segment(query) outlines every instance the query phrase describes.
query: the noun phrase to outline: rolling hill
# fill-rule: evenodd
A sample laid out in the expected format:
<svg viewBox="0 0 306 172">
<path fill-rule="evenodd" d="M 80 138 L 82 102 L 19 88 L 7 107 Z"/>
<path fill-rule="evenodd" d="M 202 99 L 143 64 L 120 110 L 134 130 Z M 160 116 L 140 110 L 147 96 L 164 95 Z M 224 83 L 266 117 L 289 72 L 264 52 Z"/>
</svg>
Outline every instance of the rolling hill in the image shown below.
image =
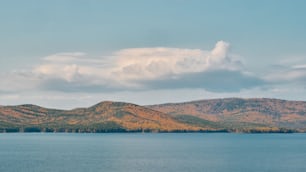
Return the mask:
<svg viewBox="0 0 306 172">
<path fill-rule="evenodd" d="M 0 106 L 0 132 L 143 132 L 193 132 L 197 131 L 206 132 L 300 132 L 306 132 L 306 102 L 300 101 L 290 101 L 275 99 L 254 99 L 229 98 L 225 99 L 218 99 L 204 100 L 181 103 L 172 103 L 156 105 L 142 106 L 129 103 L 105 101 L 87 108 L 80 108 L 69 110 L 50 109 L 33 105 L 5 106 Z"/>
<path fill-rule="evenodd" d="M 306 102 L 302 101 L 289 101 L 276 99 L 258 98 L 247 99 L 235 98 L 227 98 L 225 99 L 218 99 L 204 100 L 181 103 L 174 103 L 146 106 L 149 108 L 166 113 L 183 122 L 184 121 L 188 123 L 189 120 L 197 121 L 198 124 L 203 122 L 198 122 L 204 120 L 202 125 L 208 122 L 215 124 L 216 126 L 223 127 L 228 130 L 247 132 L 254 130 L 262 131 L 271 130 L 294 130 L 304 132 L 306 131 Z"/>
<path fill-rule="evenodd" d="M 139 131 L 162 132 L 185 131 L 197 131 L 205 128 L 185 124 L 177 121 L 168 115 L 157 111 L 133 104 L 127 103 L 106 101 L 108 102 L 102 102 L 91 107 L 87 108 L 81 108 L 70 110 L 63 110 L 49 109 L 33 105 L 5 106 L 0 107 L 0 132 L 37 132 L 41 131 L 48 132 L 112 132 Z"/>
</svg>

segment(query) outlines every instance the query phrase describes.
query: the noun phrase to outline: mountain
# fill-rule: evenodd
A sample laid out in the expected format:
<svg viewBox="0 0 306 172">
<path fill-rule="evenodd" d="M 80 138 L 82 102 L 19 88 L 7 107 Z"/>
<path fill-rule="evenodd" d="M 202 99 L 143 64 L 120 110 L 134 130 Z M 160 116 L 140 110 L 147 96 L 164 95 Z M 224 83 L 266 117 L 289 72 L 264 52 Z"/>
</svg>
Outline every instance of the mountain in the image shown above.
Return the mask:
<svg viewBox="0 0 306 172">
<path fill-rule="evenodd" d="M 232 131 L 252 132 L 253 131 L 278 131 L 278 130 L 286 132 L 290 130 L 305 132 L 306 130 L 306 102 L 302 101 L 289 101 L 276 99 L 258 98 L 245 99 L 237 98 L 228 98 L 224 99 L 218 99 L 204 100 L 181 103 L 173 103 L 156 105 L 146 106 L 149 108 L 171 115 L 179 121 L 196 126 L 202 126 L 209 122 L 212 125 Z"/>
<path fill-rule="evenodd" d="M 108 102 L 102 102 L 91 107 L 87 108 L 81 108 L 70 110 L 64 110 L 48 109 L 34 105 L 4 106 L 0 107 L 0 132 L 16 132 L 20 131 L 23 132 L 37 132 L 41 131 L 50 132 L 113 132 L 136 131 L 166 132 L 181 131 L 197 131 L 205 128 L 203 127 L 193 126 L 179 122 L 169 115 L 144 107 L 129 103 L 115 102 L 106 101 Z"/>
<path fill-rule="evenodd" d="M 290 101 L 275 99 L 255 99 L 227 98 L 225 99 L 218 99 L 204 100 L 181 103 L 173 103 L 145 106 L 141 106 L 129 103 L 105 101 L 87 108 L 80 108 L 69 110 L 65 110 L 49 109 L 34 105 L 4 106 L 0 106 L 0 132 L 98 132 L 139 132 L 143 131 L 152 132 L 177 132 L 194 131 L 217 132 L 223 131 L 230 132 L 306 132 L 306 102 L 300 101 Z"/>
</svg>

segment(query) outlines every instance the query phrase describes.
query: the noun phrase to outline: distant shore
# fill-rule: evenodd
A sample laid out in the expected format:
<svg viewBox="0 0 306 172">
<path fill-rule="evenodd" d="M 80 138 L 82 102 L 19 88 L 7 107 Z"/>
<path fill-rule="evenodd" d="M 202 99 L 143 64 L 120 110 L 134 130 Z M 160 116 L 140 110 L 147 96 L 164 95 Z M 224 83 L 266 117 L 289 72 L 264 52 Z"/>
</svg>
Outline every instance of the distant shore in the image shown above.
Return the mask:
<svg viewBox="0 0 306 172">
<path fill-rule="evenodd" d="M 33 128 L 19 129 L 15 128 L 13 129 L 0 129 L 0 133 L 305 133 L 305 131 L 301 131 L 288 129 L 272 130 L 264 130 L 266 131 L 258 130 L 248 130 L 244 131 L 236 130 L 229 130 L 225 129 L 221 130 L 181 130 L 168 131 L 148 130 L 127 130 L 121 129 L 115 130 L 117 129 L 111 130 L 75 130 L 65 129 L 53 130 L 55 129 L 42 130 L 37 128 Z"/>
</svg>

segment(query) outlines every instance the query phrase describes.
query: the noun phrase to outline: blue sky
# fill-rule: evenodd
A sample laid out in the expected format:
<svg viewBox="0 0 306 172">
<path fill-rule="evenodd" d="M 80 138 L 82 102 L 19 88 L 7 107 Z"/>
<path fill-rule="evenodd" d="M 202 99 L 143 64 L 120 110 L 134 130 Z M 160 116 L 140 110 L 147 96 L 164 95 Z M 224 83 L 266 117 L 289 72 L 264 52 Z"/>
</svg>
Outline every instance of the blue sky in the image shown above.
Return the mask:
<svg viewBox="0 0 306 172">
<path fill-rule="evenodd" d="M 122 1 L 116 0 L 103 1 L 93 0 L 69 0 L 37 1 L 5 0 L 0 2 L 0 80 L 0 105 L 32 103 L 49 107 L 70 108 L 78 106 L 88 106 L 103 100 L 127 101 L 140 104 L 188 101 L 188 100 L 227 97 L 267 97 L 302 100 L 306 100 L 306 33 L 306 1 L 272 0 L 267 1 L 223 0 L 167 0 L 141 0 Z"/>
</svg>

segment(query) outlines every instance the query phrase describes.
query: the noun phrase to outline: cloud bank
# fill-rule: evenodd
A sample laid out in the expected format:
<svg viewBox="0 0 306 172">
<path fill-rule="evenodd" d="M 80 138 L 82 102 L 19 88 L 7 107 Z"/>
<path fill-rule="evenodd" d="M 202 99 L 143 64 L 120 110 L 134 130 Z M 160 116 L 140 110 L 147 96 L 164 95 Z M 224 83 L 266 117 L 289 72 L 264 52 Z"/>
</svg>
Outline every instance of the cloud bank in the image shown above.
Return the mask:
<svg viewBox="0 0 306 172">
<path fill-rule="evenodd" d="M 82 52 L 68 53 L 60 53 L 48 56 L 43 59 L 42 63 L 34 67 L 31 73 L 41 81 L 39 85 L 41 89 L 67 91 L 93 92 L 97 91 L 128 90 L 141 90 L 171 88 L 203 88 L 212 91 L 239 91 L 240 89 L 252 87 L 261 83 L 260 79 L 250 75 L 245 71 L 243 71 L 243 66 L 242 62 L 229 53 L 229 43 L 223 41 L 219 41 L 212 50 L 188 49 L 158 47 L 150 48 L 137 48 L 123 49 L 113 53 L 110 57 L 93 58 Z"/>
<path fill-rule="evenodd" d="M 136 48 L 122 49 L 104 57 L 94 57 L 82 52 L 58 53 L 44 57 L 30 68 L 17 70 L 5 73 L 0 73 L 0 104 L 33 103 L 56 107 L 73 107 L 84 104 L 89 105 L 105 99 L 128 101 L 141 104 L 145 102 L 148 104 L 165 102 L 184 101 L 195 99 L 226 97 L 267 97 L 301 99 L 306 91 L 306 63 L 304 59 L 291 61 L 287 59 L 276 66 L 264 71 L 262 75 L 248 71 L 239 56 L 231 53 L 229 43 L 220 40 L 211 50 L 158 47 L 146 48 Z"/>
</svg>

